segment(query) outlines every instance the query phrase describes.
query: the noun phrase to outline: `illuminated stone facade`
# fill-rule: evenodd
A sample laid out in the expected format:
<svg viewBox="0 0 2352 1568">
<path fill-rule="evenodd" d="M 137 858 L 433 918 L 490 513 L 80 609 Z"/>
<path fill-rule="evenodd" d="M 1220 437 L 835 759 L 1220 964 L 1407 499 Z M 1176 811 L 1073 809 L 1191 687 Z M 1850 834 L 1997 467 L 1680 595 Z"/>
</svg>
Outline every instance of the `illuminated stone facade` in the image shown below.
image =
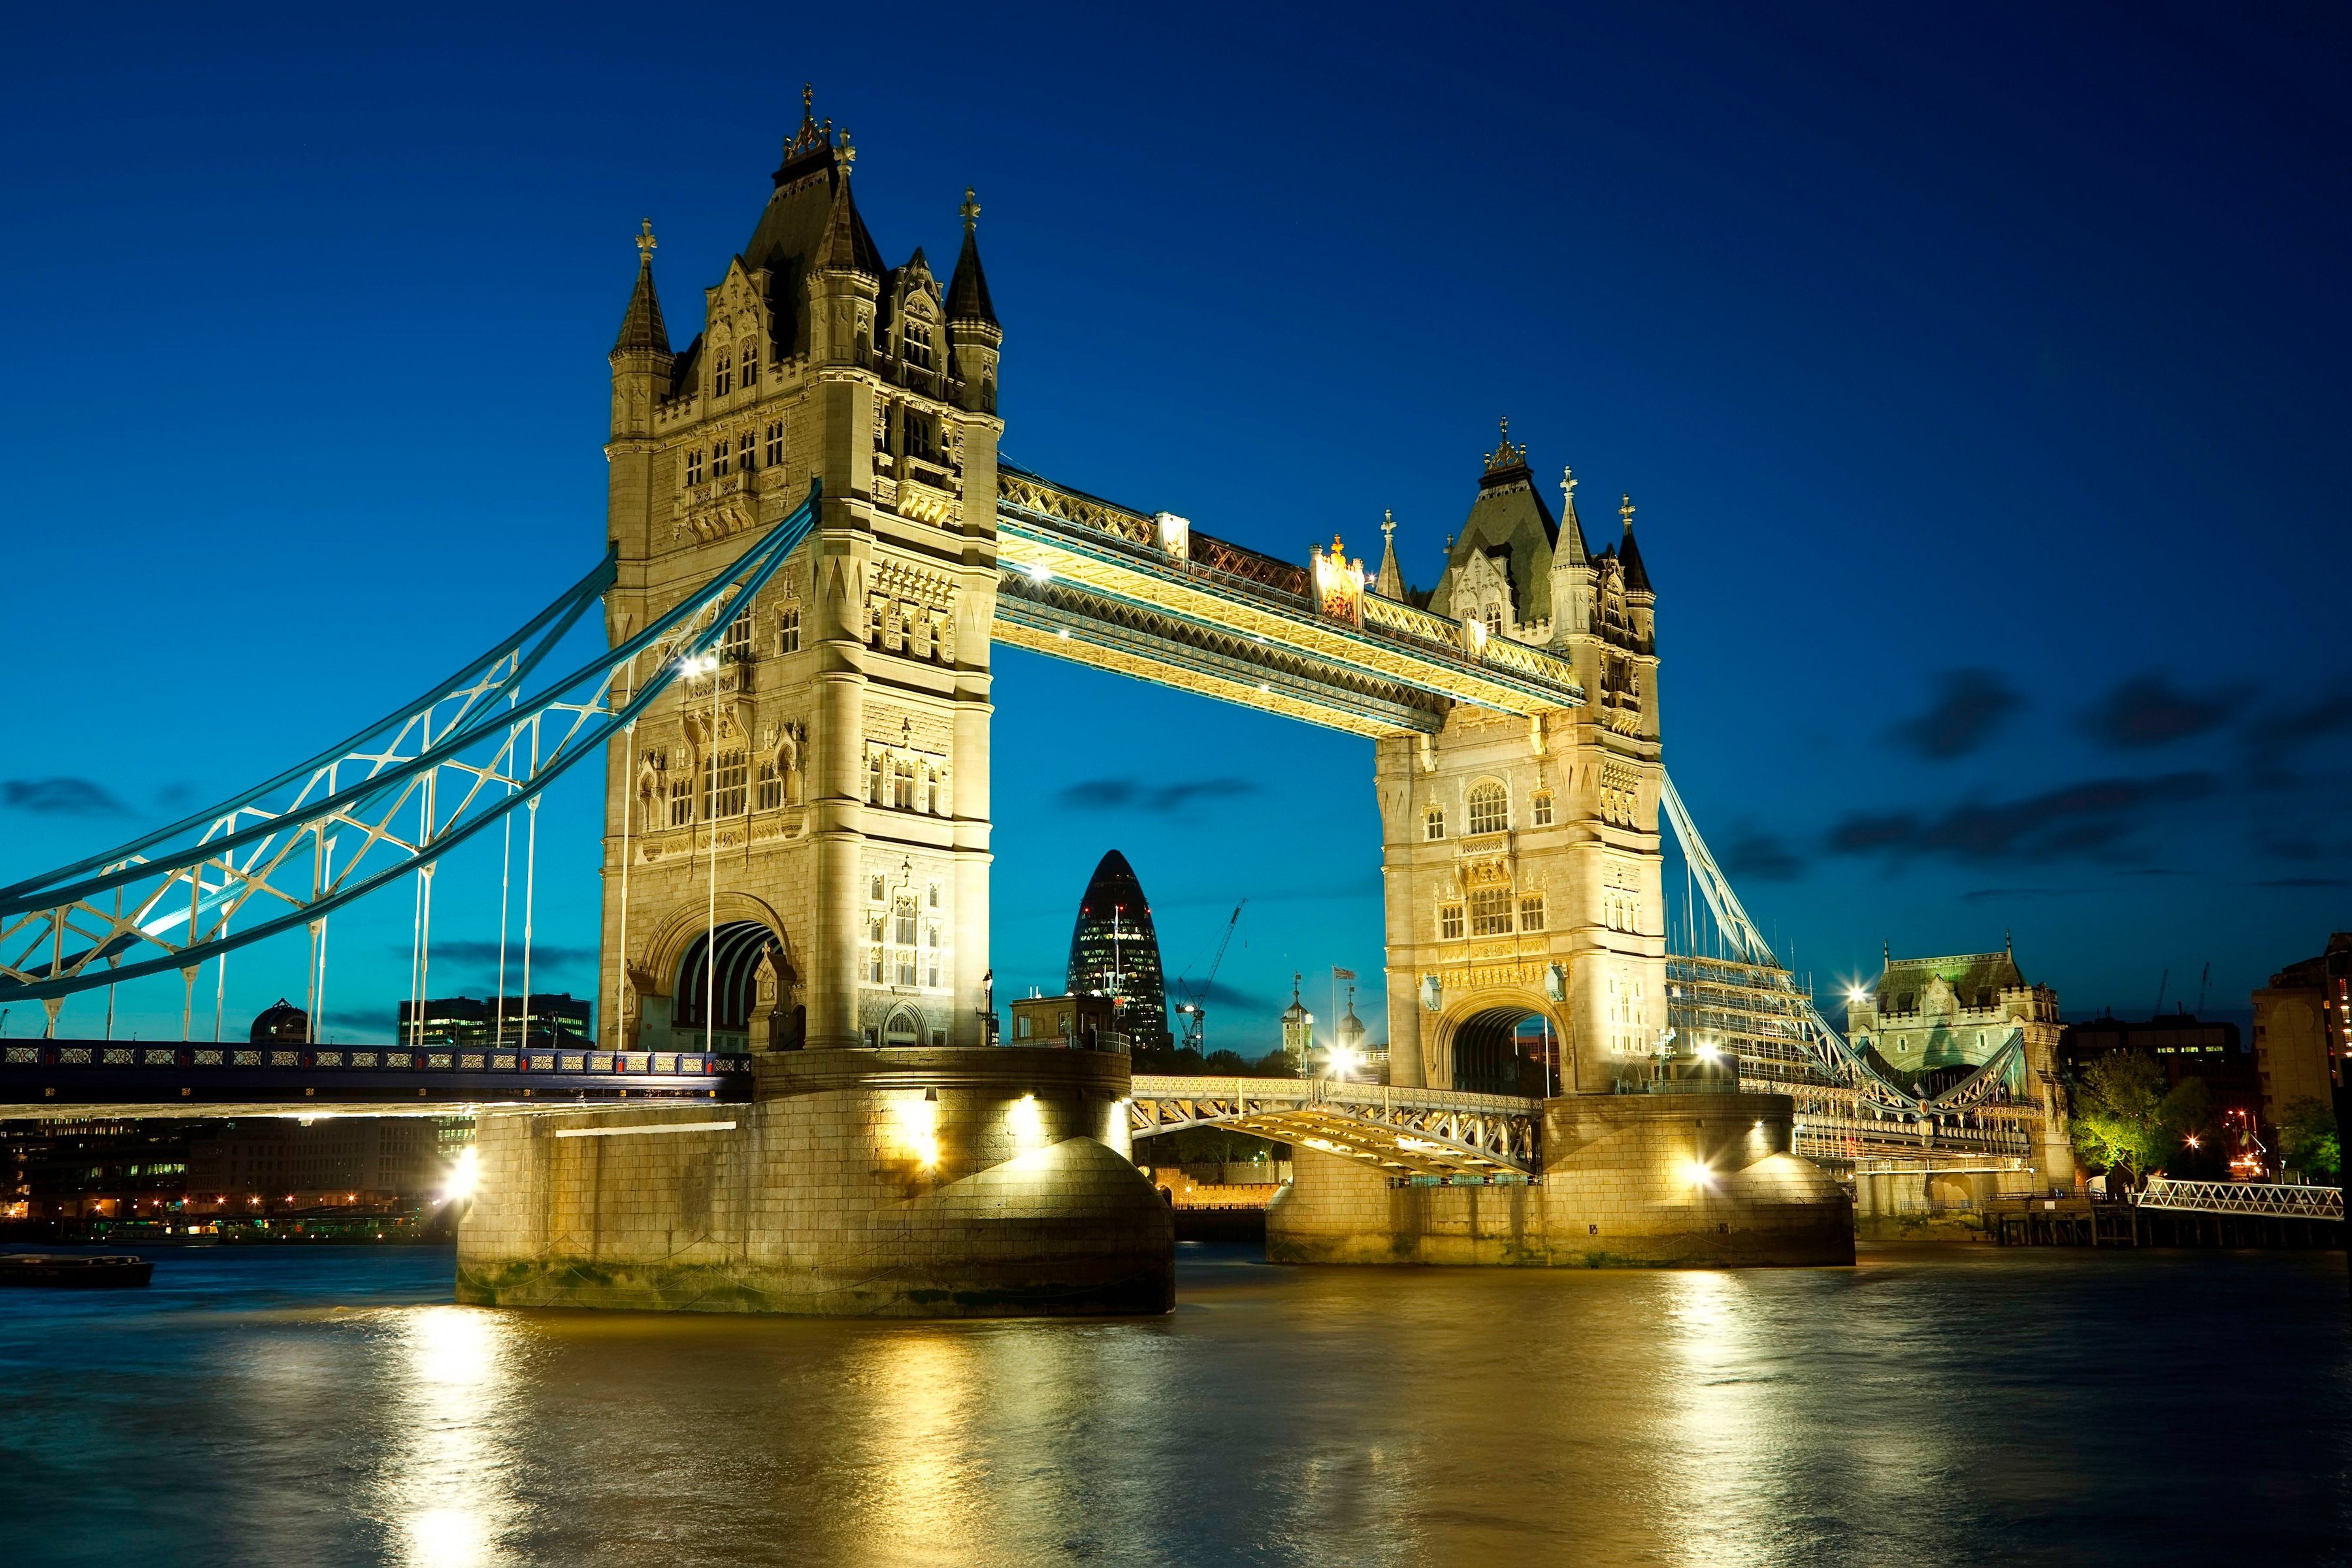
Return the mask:
<svg viewBox="0 0 2352 1568">
<path fill-rule="evenodd" d="M 609 526 L 621 576 L 607 598 L 608 633 L 616 643 L 740 553 L 823 481 L 818 528 L 751 605 L 735 605 L 717 671 L 677 683 L 608 757 L 602 984 L 608 1043 L 625 1048 L 983 1045 L 988 959 L 990 635 L 993 608 L 999 329 L 981 268 L 968 192 L 961 258 L 944 289 L 920 251 L 886 267 L 853 202 L 849 139 L 809 114 L 785 148 L 771 197 L 745 247 L 705 293 L 706 330 L 682 351 L 670 350 L 654 289 L 650 237 L 612 363 Z"/>
<path fill-rule="evenodd" d="M 1377 742 L 1376 782 L 1382 821 L 1392 1083 L 1517 1092 L 1510 1032 L 1530 1014 L 1545 1016 L 1563 1042 L 1561 1093 L 1608 1092 L 1619 1079 L 1642 1076 L 1665 1026 L 1664 926 L 1658 814 L 1662 780 L 1654 595 L 1632 533 L 1630 503 L 1622 542 L 1589 554 L 1574 506 L 1572 477 L 1562 479 L 1563 513 L 1555 520 L 1508 433 L 1486 462 L 1474 505 L 1425 607 L 1464 623 L 1473 636 L 1548 647 L 1571 659 L 1588 701 L 1528 719 L 1457 705 L 1436 737 L 1396 736 Z M 1402 590 L 1391 551 L 1375 584 Z"/>
</svg>

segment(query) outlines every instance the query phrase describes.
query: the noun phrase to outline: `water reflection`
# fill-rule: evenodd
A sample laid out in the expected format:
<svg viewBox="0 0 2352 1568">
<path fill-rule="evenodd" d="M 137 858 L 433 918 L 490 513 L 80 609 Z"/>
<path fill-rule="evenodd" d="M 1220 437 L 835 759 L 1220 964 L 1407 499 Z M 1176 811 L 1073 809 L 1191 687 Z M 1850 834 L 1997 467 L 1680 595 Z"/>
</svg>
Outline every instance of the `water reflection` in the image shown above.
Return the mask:
<svg viewBox="0 0 2352 1568">
<path fill-rule="evenodd" d="M 520 1560 L 506 1542 L 528 1528 L 514 1483 L 511 1427 L 518 1413 L 513 1388 L 526 1323 L 512 1316 L 473 1308 L 440 1305 L 400 1312 L 386 1367 L 392 1420 L 376 1479 L 389 1560 L 410 1568 L 486 1568 Z"/>
<path fill-rule="evenodd" d="M 294 1256 L 188 1258 L 169 1293 L 49 1309 L 0 1298 L 0 1534 L 8 1562 L 480 1564 L 1297 1564 L 1799 1563 L 1844 1568 L 1973 1562 L 2325 1561 L 2352 1536 L 2352 1358 L 2338 1257 L 2023 1257 L 1911 1253 L 1850 1270 L 1617 1274 L 1447 1269 L 1287 1269 L 1187 1250 L 1172 1317 L 1096 1322 L 918 1323 L 488 1311 L 446 1306 L 446 1261 Z M 375 1289 L 351 1269 L 415 1269 L 406 1306 L 343 1311 L 330 1305 Z"/>
</svg>

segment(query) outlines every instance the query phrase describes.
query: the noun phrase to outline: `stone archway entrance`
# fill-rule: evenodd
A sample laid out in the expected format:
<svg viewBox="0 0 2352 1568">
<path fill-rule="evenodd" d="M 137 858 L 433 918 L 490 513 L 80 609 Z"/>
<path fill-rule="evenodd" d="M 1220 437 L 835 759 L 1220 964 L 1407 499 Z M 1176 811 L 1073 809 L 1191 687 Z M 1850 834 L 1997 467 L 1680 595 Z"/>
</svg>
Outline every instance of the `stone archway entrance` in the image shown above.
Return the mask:
<svg viewBox="0 0 2352 1568">
<path fill-rule="evenodd" d="M 719 1050 L 739 1052 L 748 1049 L 761 960 L 771 946 L 777 946 L 779 966 L 784 960 L 771 930 L 761 921 L 740 920 L 721 923 L 711 932 L 697 932 L 682 952 L 674 980 L 673 1040 L 679 1048 L 698 1049 L 706 1038 Z"/>
<path fill-rule="evenodd" d="M 1522 1002 L 1498 1002 L 1469 1013 L 1452 1027 L 1448 1045 L 1451 1088 L 1462 1091 L 1539 1097 L 1570 1092 L 1560 1077 L 1561 1054 L 1559 1028 L 1545 1011 Z"/>
</svg>

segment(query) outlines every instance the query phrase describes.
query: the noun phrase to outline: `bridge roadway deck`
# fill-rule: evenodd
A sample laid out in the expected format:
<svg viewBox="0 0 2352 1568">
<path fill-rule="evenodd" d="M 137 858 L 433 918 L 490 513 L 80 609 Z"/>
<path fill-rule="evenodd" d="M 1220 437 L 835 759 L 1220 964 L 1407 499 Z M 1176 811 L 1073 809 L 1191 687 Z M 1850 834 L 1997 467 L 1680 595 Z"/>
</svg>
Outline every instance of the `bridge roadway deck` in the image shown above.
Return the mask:
<svg viewBox="0 0 2352 1568">
<path fill-rule="evenodd" d="M 1132 1079 L 1129 1121 L 1131 1136 L 1142 1137 L 1213 1125 L 1344 1155 L 1402 1175 L 1531 1175 L 1538 1170 L 1542 1100 L 1342 1082 L 1240 1077 L 1138 1074 Z"/>
<path fill-rule="evenodd" d="M 415 1047 L 163 1043 L 47 1039 L 0 1043 L 0 1118 L 82 1118 L 96 1112 L 126 1117 L 215 1117 L 233 1113 L 250 1115 L 464 1115 L 488 1109 L 576 1109 L 585 1106 L 744 1101 L 752 1096 L 749 1057 L 702 1053 L 614 1053 L 573 1044 L 493 1051 L 436 1045 Z"/>
</svg>

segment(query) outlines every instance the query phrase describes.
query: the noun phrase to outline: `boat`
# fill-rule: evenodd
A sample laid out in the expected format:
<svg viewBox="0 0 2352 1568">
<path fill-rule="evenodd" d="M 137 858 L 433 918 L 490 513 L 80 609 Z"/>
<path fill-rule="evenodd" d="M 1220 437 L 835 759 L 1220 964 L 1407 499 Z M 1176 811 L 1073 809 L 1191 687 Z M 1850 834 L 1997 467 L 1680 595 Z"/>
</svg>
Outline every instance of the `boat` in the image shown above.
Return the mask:
<svg viewBox="0 0 2352 1568">
<path fill-rule="evenodd" d="M 144 1286 L 150 1283 L 153 1264 L 144 1258 L 129 1255 L 89 1256 L 39 1254 L 0 1255 L 0 1286 L 84 1288 L 110 1288 Z"/>
</svg>

